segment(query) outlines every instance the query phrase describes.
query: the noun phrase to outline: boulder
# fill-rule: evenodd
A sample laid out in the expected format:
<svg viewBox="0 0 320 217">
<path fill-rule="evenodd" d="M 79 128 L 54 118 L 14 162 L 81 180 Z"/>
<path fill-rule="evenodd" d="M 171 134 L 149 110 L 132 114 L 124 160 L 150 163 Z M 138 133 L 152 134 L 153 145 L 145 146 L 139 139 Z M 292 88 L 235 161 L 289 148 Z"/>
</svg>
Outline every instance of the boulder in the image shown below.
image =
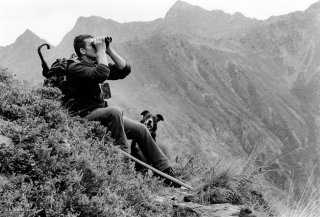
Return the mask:
<svg viewBox="0 0 320 217">
<path fill-rule="evenodd" d="M 191 203 L 182 203 L 173 205 L 173 210 L 174 212 L 173 217 L 255 217 L 255 216 L 249 208 L 234 205 L 226 203 L 222 204 L 202 205 L 190 202 Z"/>
<path fill-rule="evenodd" d="M 12 140 L 12 139 L 6 136 L 0 135 L 0 145 L 3 144 L 8 147 L 14 146 L 12 145 L 14 144 Z"/>
</svg>

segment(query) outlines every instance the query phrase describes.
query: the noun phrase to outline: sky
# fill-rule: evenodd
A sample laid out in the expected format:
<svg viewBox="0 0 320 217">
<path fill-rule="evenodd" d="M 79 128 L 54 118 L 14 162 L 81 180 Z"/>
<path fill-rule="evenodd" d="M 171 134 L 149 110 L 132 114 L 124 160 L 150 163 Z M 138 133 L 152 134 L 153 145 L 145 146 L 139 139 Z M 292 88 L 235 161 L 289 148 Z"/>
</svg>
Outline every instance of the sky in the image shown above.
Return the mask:
<svg viewBox="0 0 320 217">
<path fill-rule="evenodd" d="M 0 46 L 6 46 L 13 43 L 27 28 L 53 45 L 58 45 L 62 39 L 73 27 L 80 16 L 88 17 L 93 15 L 102 17 L 106 19 L 111 19 L 121 23 L 137 21 L 149 21 L 164 17 L 166 13 L 177 0 L 0 0 Z M 227 13 L 232 14 L 236 12 L 241 12 L 244 16 L 261 20 L 267 19 L 271 16 L 276 16 L 290 13 L 296 11 L 304 11 L 312 4 L 319 0 L 182 0 L 190 4 L 199 6 L 207 10 L 222 10 Z"/>
</svg>

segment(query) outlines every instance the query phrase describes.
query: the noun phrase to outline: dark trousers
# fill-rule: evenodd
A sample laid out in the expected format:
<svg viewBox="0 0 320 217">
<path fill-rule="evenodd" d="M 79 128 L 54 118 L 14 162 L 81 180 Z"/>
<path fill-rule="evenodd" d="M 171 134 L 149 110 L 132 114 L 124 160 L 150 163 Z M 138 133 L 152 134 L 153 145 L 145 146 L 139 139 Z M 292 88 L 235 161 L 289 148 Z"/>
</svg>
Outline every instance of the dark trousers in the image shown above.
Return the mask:
<svg viewBox="0 0 320 217">
<path fill-rule="evenodd" d="M 120 148 L 128 153 L 130 149 L 129 146 L 128 140 L 135 140 L 139 146 L 143 154 L 150 163 L 158 170 L 162 171 L 170 167 L 169 160 L 164 154 L 155 142 L 151 136 L 149 131 L 145 125 L 139 122 L 131 120 L 123 116 L 123 113 L 119 107 L 111 106 L 112 107 L 100 108 L 95 110 L 86 116 L 84 117 L 88 120 L 93 121 L 99 121 L 102 125 L 106 126 L 111 133 L 111 137 L 116 140 L 114 144 L 120 146 Z"/>
</svg>

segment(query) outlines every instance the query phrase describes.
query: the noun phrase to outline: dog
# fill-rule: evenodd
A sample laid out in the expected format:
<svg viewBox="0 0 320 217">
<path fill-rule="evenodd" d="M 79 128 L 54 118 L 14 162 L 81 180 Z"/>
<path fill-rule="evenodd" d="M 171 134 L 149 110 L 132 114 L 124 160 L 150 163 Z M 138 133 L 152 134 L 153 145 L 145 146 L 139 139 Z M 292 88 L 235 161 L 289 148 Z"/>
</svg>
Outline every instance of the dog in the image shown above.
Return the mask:
<svg viewBox="0 0 320 217">
<path fill-rule="evenodd" d="M 146 110 L 144 110 L 141 114 L 143 117 L 141 121 L 139 122 L 145 125 L 149 131 L 154 141 L 156 142 L 156 135 L 157 125 L 159 121 L 164 121 L 164 119 L 162 115 L 160 114 L 153 115 L 153 114 Z M 140 160 L 146 163 L 148 163 L 148 162 L 143 154 L 140 149 L 136 141 L 134 139 L 131 144 L 131 155 Z M 135 167 L 137 171 L 140 171 L 144 169 L 144 167 L 136 163 Z"/>
<path fill-rule="evenodd" d="M 140 122 L 144 124 L 148 129 L 151 135 L 154 140 L 155 141 L 156 141 L 156 137 L 157 123 L 160 121 L 164 121 L 164 119 L 162 115 L 160 114 L 156 114 L 155 116 L 148 111 L 146 110 L 141 113 L 141 114 L 143 117 L 141 121 Z"/>
</svg>

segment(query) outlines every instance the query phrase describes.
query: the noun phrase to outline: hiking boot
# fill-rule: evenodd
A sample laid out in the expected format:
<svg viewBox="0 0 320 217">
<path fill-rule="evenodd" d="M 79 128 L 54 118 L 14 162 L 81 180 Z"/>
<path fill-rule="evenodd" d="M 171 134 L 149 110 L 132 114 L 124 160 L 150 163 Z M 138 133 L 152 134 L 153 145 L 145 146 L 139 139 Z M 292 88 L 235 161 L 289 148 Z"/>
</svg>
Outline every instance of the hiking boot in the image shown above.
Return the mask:
<svg viewBox="0 0 320 217">
<path fill-rule="evenodd" d="M 176 176 L 177 176 L 175 172 L 172 168 L 173 167 L 170 167 L 166 169 L 161 172 L 168 174 L 167 175 L 173 176 L 172 177 L 176 178 Z"/>
<path fill-rule="evenodd" d="M 180 188 L 181 186 L 181 185 L 170 180 L 171 179 L 164 178 L 164 181 L 163 182 L 169 186 L 172 187 L 176 188 Z M 161 172 L 165 173 L 170 176 L 174 178 L 176 178 L 176 176 L 177 176 L 175 172 L 172 168 L 173 167 L 170 167 L 166 169 Z"/>
</svg>

